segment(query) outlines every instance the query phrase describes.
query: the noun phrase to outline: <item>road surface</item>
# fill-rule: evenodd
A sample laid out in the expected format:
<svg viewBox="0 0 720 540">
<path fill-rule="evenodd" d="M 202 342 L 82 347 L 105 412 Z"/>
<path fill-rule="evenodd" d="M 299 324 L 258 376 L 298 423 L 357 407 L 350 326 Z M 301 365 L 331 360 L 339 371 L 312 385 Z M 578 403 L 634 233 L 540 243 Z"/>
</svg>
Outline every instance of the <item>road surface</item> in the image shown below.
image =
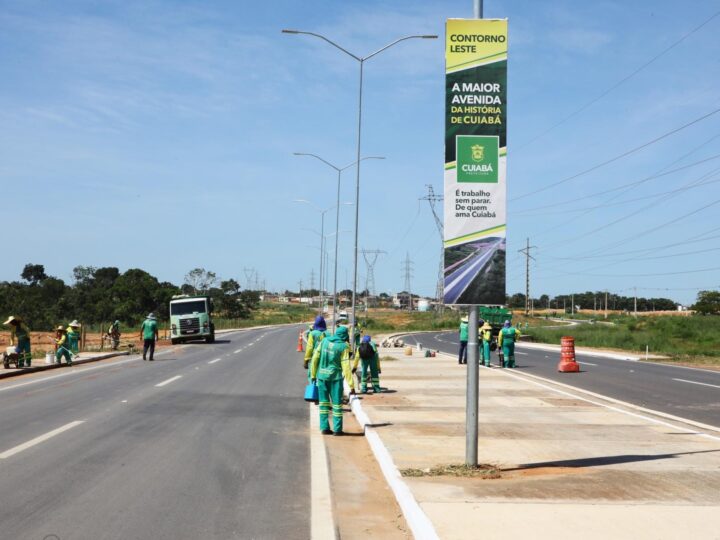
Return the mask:
<svg viewBox="0 0 720 540">
<path fill-rule="evenodd" d="M 456 301 L 488 263 L 492 258 L 498 247 L 503 243 L 502 239 L 491 245 L 487 245 L 484 249 L 479 249 L 458 267 L 445 277 L 444 284 L 445 303 L 452 303 Z"/>
<path fill-rule="evenodd" d="M 652 363 L 614 359 L 580 354 L 576 355 L 581 367 L 581 373 L 558 373 L 559 352 L 544 351 L 525 347 L 521 343 L 516 346 L 516 356 L 517 370 L 560 382 L 650 409 L 720 428 L 720 372 Z M 458 351 L 458 332 L 429 333 L 402 336 L 407 344 L 421 343 L 424 347 L 454 354 Z M 493 364 L 497 366 L 497 355 L 493 352 Z M 464 369 L 463 365 L 456 369 Z"/>
<path fill-rule="evenodd" d="M 158 351 L 154 363 L 131 357 L 0 381 L 0 521 L 2 538 L 70 540 L 131 539 L 306 539 L 310 536 L 308 408 L 301 398 L 305 377 L 296 352 L 297 328 L 285 327 L 222 335 L 214 345 L 194 344 Z"/>
</svg>

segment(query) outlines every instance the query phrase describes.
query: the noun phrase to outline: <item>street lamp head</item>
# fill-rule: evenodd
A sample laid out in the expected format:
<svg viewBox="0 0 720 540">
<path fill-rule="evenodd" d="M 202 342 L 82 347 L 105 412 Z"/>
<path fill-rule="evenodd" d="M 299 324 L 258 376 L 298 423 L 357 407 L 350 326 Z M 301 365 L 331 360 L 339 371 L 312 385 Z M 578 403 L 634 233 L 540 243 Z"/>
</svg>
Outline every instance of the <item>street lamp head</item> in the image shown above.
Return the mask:
<svg viewBox="0 0 720 540">
<path fill-rule="evenodd" d="M 296 30 L 287 29 L 283 29 L 282 32 L 282 33 L 291 34 L 299 34 L 300 32 Z"/>
<path fill-rule="evenodd" d="M 423 36 L 419 36 L 423 39 L 436 39 L 439 37 L 436 35 L 421 35 Z"/>
</svg>

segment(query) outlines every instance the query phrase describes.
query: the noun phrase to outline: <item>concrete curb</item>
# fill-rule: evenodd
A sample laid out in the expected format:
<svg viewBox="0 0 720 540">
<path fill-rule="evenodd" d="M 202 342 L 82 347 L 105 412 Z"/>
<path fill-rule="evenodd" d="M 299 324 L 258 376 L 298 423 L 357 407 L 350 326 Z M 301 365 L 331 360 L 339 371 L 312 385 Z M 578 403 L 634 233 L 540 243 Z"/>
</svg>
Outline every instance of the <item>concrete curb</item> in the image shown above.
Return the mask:
<svg viewBox="0 0 720 540">
<path fill-rule="evenodd" d="M 361 401 L 357 396 L 352 395 L 349 400 L 350 408 L 363 429 L 367 440 L 384 476 L 396 499 L 410 528 L 415 539 L 422 540 L 440 540 L 431 521 L 419 505 L 408 485 L 403 481 L 402 476 L 394 462 L 391 455 L 378 434 L 373 428 L 370 419 L 362 408 Z M 344 382 L 345 389 L 349 391 L 348 384 Z"/>
<path fill-rule="evenodd" d="M 55 364 L 42 364 L 28 368 L 13 370 L 4 370 L 0 372 L 0 379 L 8 378 L 25 374 L 61 368 L 67 366 L 67 364 Z M 118 352 L 106 353 L 93 356 L 86 358 L 81 358 L 73 361 L 73 366 L 85 364 L 119 356 L 126 356 L 130 354 L 129 351 L 120 351 Z"/>
</svg>

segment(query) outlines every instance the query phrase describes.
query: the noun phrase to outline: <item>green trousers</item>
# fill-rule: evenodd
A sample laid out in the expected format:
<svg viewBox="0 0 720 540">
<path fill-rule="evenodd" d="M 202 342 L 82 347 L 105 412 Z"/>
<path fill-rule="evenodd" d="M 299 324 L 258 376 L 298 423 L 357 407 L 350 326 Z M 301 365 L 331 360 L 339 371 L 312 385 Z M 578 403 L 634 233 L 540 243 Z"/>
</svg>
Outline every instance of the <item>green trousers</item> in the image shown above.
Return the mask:
<svg viewBox="0 0 720 540">
<path fill-rule="evenodd" d="M 55 356 L 56 356 L 57 363 L 60 364 L 61 362 L 61 358 L 64 357 L 67 363 L 67 364 L 72 365 L 72 357 L 70 351 L 64 347 L 59 347 L 57 351 Z"/>
<path fill-rule="evenodd" d="M 31 363 L 32 357 L 30 339 L 19 339 L 15 350 L 18 355 L 18 367 L 22 367 L 24 365 L 31 368 Z"/>
<path fill-rule="evenodd" d="M 484 365 L 488 367 L 490 366 L 490 360 L 491 356 L 490 343 L 489 341 L 484 341 L 483 339 L 482 344 L 482 362 L 484 362 Z"/>
<path fill-rule="evenodd" d="M 367 360 L 361 358 L 361 392 L 367 392 L 367 372 L 370 371 L 372 386 L 374 392 L 380 392 L 378 367 L 376 359 L 372 358 Z"/>
<path fill-rule="evenodd" d="M 320 430 L 326 430 L 330 429 L 328 416 L 332 410 L 333 426 L 333 432 L 341 432 L 343 429 L 343 411 L 342 407 L 343 389 L 343 379 L 330 381 L 317 379 L 319 398 Z"/>
<path fill-rule="evenodd" d="M 502 347 L 504 358 L 504 367 L 508 367 L 513 368 L 515 367 L 514 347 L 514 342 L 507 343 L 503 341 Z"/>
</svg>

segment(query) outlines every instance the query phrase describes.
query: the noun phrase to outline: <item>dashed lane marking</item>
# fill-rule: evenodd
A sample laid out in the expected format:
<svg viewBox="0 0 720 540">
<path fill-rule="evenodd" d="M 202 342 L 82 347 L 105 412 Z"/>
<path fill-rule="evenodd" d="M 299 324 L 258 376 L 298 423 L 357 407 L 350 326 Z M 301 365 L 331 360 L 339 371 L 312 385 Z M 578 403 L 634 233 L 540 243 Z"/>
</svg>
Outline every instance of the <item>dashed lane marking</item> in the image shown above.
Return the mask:
<svg viewBox="0 0 720 540">
<path fill-rule="evenodd" d="M 173 377 L 155 385 L 155 387 L 162 387 L 179 379 L 182 378 L 182 375 L 178 375 Z"/>
<path fill-rule="evenodd" d="M 6 451 L 0 454 L 0 459 L 6 459 L 14 455 L 24 451 L 51 438 L 77 426 L 85 422 L 84 420 L 80 421 L 74 421 L 37 437 L 33 439 Z"/>
<path fill-rule="evenodd" d="M 208 364 L 213 364 L 218 362 L 222 360 L 222 358 L 216 358 L 216 359 L 209 361 Z"/>
<path fill-rule="evenodd" d="M 238 354 L 238 353 L 242 352 L 243 349 L 241 348 L 239 349 L 234 351 L 234 354 Z"/>
<path fill-rule="evenodd" d="M 577 361 L 578 364 L 582 365 L 597 366 L 597 364 L 581 361 Z"/>
<path fill-rule="evenodd" d="M 716 388 L 720 388 L 720 385 L 715 385 L 707 383 L 682 379 L 677 378 L 673 378 L 673 380 L 681 382 L 705 386 Z"/>
</svg>

